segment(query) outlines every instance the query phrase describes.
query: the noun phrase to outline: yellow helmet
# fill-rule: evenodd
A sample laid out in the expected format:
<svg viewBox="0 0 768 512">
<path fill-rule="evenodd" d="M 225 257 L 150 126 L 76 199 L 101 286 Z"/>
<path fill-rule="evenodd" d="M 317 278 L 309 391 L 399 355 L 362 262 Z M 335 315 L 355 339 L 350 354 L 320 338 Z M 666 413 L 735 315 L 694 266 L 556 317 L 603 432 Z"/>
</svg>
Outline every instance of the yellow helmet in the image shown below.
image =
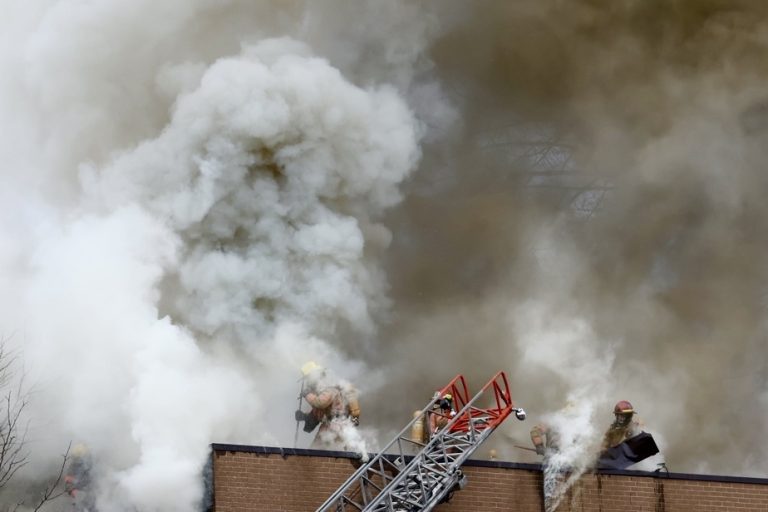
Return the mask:
<svg viewBox="0 0 768 512">
<path fill-rule="evenodd" d="M 443 399 L 449 400 L 452 401 L 452 395 L 450 393 L 446 393 L 445 395 L 444 393 Z"/>
<path fill-rule="evenodd" d="M 314 361 L 308 361 L 301 367 L 301 371 L 303 376 L 305 377 L 316 371 L 324 369 Z"/>
<path fill-rule="evenodd" d="M 83 457 L 87 455 L 89 450 L 86 445 L 82 443 L 78 443 L 71 448 L 70 453 L 73 457 Z"/>
</svg>

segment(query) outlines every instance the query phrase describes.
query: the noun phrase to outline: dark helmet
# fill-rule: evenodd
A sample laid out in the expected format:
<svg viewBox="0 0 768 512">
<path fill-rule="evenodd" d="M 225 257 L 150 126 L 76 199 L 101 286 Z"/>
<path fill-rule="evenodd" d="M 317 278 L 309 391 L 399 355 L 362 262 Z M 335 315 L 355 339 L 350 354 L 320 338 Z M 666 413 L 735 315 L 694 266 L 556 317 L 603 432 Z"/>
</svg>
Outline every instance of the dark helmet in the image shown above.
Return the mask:
<svg viewBox="0 0 768 512">
<path fill-rule="evenodd" d="M 453 406 L 452 401 L 452 395 L 448 393 L 446 393 L 439 401 L 439 408 L 442 410 L 451 410 Z"/>
</svg>

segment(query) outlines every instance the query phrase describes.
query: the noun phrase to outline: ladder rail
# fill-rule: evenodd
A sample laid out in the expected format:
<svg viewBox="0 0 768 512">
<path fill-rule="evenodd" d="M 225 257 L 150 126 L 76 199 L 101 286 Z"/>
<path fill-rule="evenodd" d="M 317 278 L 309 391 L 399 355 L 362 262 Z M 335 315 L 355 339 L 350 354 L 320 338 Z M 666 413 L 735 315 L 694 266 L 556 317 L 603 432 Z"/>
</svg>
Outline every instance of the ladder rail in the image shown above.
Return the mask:
<svg viewBox="0 0 768 512">
<path fill-rule="evenodd" d="M 498 372 L 480 391 L 470 398 L 465 379 L 460 374 L 435 395 L 431 401 L 377 455 L 351 475 L 341 487 L 318 508 L 317 512 L 347 510 L 347 505 L 359 511 L 393 511 L 406 504 L 410 507 L 419 506 L 422 511 L 431 510 L 453 487 L 462 474 L 458 469 L 474 451 L 514 409 L 505 372 Z M 458 410 L 445 426 L 425 445 L 414 441 L 406 437 L 415 422 L 426 416 L 433 406 L 445 393 L 451 393 Z M 490 389 L 496 406 L 482 409 L 475 404 L 487 395 Z M 418 445 L 422 449 L 415 455 L 405 454 L 403 441 L 410 446 Z M 379 471 L 374 472 L 381 480 L 381 486 L 374 484 L 369 473 L 377 466 Z M 398 473 L 389 478 L 384 468 L 385 461 Z M 419 485 L 409 487 L 405 480 L 415 478 Z M 387 453 L 394 447 L 398 448 L 395 454 Z M 372 495 L 370 486 L 377 490 Z M 430 468 L 429 463 L 440 469 Z M 412 458 L 406 465 L 406 457 Z M 435 485 L 426 485 L 431 480 Z M 394 463 L 389 459 L 396 457 Z M 430 475 L 422 470 L 429 470 Z"/>
<path fill-rule="evenodd" d="M 396 455 L 400 460 L 405 461 L 404 457 L 409 456 L 403 448 L 402 441 L 408 442 L 412 445 L 422 444 L 411 440 L 406 437 L 410 432 L 414 423 L 421 420 L 432 408 L 435 403 L 446 393 L 450 393 L 461 403 L 467 403 L 469 394 L 465 379 L 462 375 L 457 375 L 450 382 L 434 395 L 430 401 L 393 439 L 365 464 L 359 468 L 318 508 L 316 512 L 325 512 L 332 509 L 330 507 L 359 481 L 369 468 L 379 464 L 381 473 L 385 473 L 381 462 L 389 453 L 394 444 L 398 449 Z"/>
<path fill-rule="evenodd" d="M 514 404 L 509 393 L 508 382 L 506 376 L 503 372 L 498 372 L 452 419 L 427 445 L 420 453 L 413 457 L 410 463 L 368 504 L 364 510 L 385 510 L 391 512 L 396 512 L 394 500 L 403 501 L 393 497 L 387 489 L 397 489 L 406 478 L 410 478 L 413 471 L 419 468 L 426 455 L 437 449 L 445 460 L 449 460 L 448 451 L 458 447 L 446 444 L 446 439 L 451 440 L 461 426 L 466 425 L 469 445 L 469 449 L 461 452 L 457 458 L 448 464 L 445 473 L 453 476 L 458 469 L 473 452 L 512 411 Z M 429 499 L 420 501 L 420 511 L 428 512 L 450 491 L 450 487 L 445 486 L 441 492 L 434 495 Z M 482 409 L 474 405 L 486 392 L 489 388 L 493 389 L 497 407 L 489 409 Z M 476 422 L 472 421 L 473 416 L 482 418 L 481 413 L 492 411 L 492 421 L 478 431 Z M 386 501 L 386 508 L 377 508 Z M 498 379 L 502 379 L 502 383 L 497 383 Z M 423 492 L 422 497 L 427 495 Z"/>
</svg>

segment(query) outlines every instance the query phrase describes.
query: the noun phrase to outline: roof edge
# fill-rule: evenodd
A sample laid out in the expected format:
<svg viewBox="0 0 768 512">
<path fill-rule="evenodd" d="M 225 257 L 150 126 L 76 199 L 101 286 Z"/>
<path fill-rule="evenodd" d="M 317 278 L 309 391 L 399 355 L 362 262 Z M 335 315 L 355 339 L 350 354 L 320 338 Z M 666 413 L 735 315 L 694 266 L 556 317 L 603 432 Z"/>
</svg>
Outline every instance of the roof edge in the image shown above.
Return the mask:
<svg viewBox="0 0 768 512">
<path fill-rule="evenodd" d="M 701 481 L 768 485 L 768 478 L 736 476 L 664 472 L 656 472 L 628 470 L 593 470 L 588 473 L 599 475 L 612 475 L 636 477 L 656 478 L 660 479 Z M 353 452 L 259 446 L 231 444 L 212 443 L 210 448 L 214 451 L 222 451 L 252 453 L 264 455 L 279 455 L 284 458 L 290 456 L 299 456 L 359 459 L 359 455 Z M 501 461 L 477 460 L 470 459 L 465 462 L 463 466 L 541 471 L 541 464 L 535 463 L 525 463 Z"/>
</svg>

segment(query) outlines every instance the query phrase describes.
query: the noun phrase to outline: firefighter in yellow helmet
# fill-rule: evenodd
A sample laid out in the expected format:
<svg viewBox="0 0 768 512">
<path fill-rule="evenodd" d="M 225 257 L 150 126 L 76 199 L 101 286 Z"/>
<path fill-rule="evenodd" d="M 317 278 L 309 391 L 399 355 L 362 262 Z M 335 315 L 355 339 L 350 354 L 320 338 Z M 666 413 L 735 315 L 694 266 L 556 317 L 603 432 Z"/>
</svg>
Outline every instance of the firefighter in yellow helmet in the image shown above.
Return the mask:
<svg viewBox="0 0 768 512">
<path fill-rule="evenodd" d="M 72 504 L 74 512 L 87 512 L 95 510 L 94 507 L 95 500 L 91 487 L 91 475 L 92 461 L 89 449 L 84 443 L 78 443 L 73 446 L 69 452 L 68 457 L 69 460 L 64 477 L 65 490 L 72 500 Z"/>
<path fill-rule="evenodd" d="M 623 400 L 615 404 L 613 413 L 615 417 L 614 421 L 609 427 L 604 436 L 602 446 L 603 450 L 614 447 L 631 438 L 634 437 L 642 432 L 642 423 L 632 405 L 629 401 Z"/>
<path fill-rule="evenodd" d="M 300 409 L 296 411 L 296 421 L 304 421 L 304 432 L 312 432 L 319 424 L 319 429 L 311 447 L 320 449 L 360 451 L 361 440 L 355 429 L 359 424 L 360 412 L 356 389 L 348 382 L 330 377 L 323 367 L 311 361 L 302 366 L 303 383 L 302 394 L 304 400 L 311 407 L 310 411 L 305 413 Z"/>
</svg>

